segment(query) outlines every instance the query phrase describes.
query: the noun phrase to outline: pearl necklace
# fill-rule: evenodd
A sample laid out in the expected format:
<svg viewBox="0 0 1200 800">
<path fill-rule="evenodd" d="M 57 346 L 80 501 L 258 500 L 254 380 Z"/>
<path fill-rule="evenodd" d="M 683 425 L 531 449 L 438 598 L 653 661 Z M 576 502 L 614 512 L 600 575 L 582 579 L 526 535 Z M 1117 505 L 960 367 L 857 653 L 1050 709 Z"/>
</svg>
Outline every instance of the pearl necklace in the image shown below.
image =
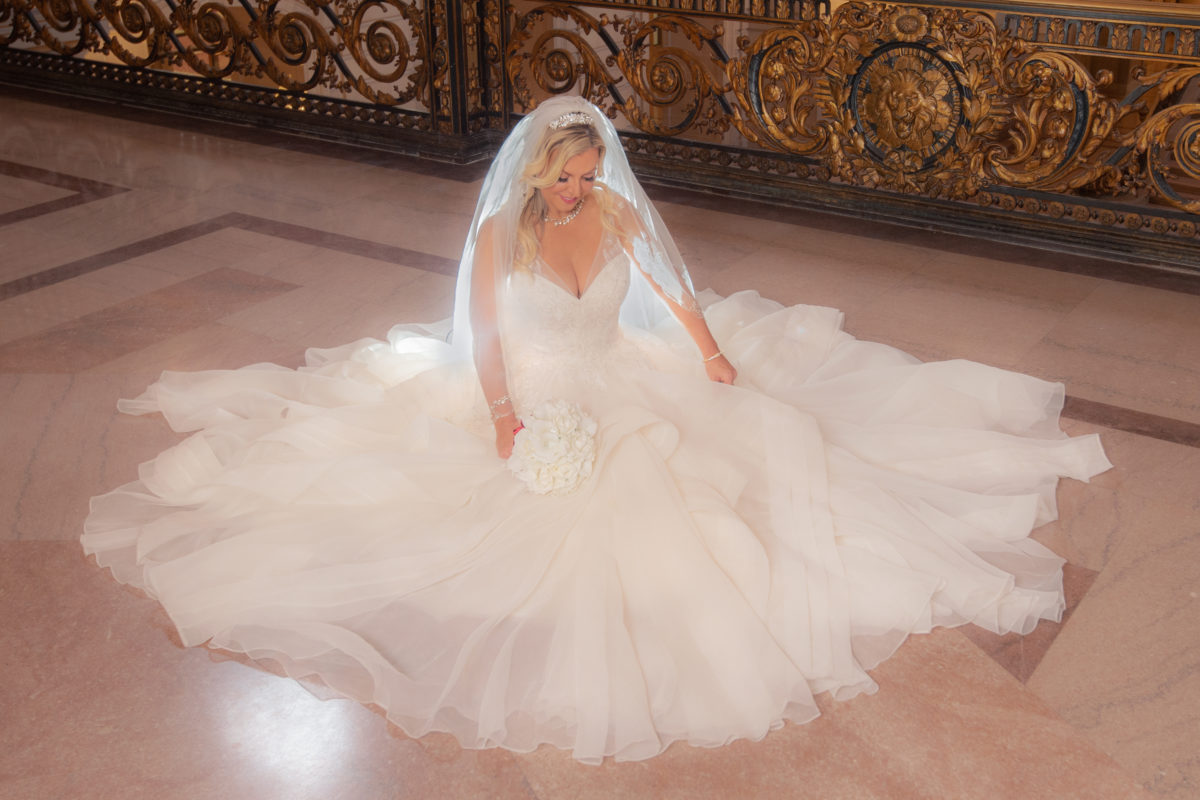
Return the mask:
<svg viewBox="0 0 1200 800">
<path fill-rule="evenodd" d="M 551 218 L 548 214 L 544 215 L 543 220 L 557 226 L 563 226 L 571 222 L 581 212 L 583 205 L 583 199 L 581 198 L 566 216 L 559 218 Z"/>
</svg>

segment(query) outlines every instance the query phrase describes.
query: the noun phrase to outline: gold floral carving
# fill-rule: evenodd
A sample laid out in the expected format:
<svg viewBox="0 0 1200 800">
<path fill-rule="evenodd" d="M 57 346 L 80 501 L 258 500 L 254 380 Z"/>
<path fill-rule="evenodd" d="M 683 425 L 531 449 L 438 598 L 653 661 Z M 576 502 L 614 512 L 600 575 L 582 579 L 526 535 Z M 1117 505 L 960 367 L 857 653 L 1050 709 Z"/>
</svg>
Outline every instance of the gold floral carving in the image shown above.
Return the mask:
<svg viewBox="0 0 1200 800">
<path fill-rule="evenodd" d="M 1104 191 L 1113 194 L 1146 194 L 1183 210 L 1195 212 L 1197 113 L 1195 106 L 1178 104 L 1151 116 L 1155 102 L 1196 83 L 1195 69 L 1155 76 L 1125 102 L 1109 98 L 1102 91 L 1113 79 L 1105 69 L 1093 75 L 1071 56 L 1043 49 L 998 30 L 990 15 L 962 9 L 929 9 L 881 4 L 852 3 L 842 6 L 826 26 L 811 24 L 804 29 L 770 31 L 757 39 L 738 42 L 744 55 L 727 65 L 738 102 L 737 125 L 754 143 L 819 158 L 843 182 L 958 200 L 969 199 L 988 185 L 1055 192 Z"/>
<path fill-rule="evenodd" d="M 685 17 L 670 15 L 593 16 L 572 4 L 545 4 L 516 17 L 511 30 L 507 68 L 516 107 L 529 110 L 538 96 L 573 91 L 623 114 L 642 131 L 658 136 L 679 136 L 691 132 L 719 135 L 733 123 L 720 101 L 727 90 L 723 67 L 706 55 L 724 34 L 720 26 L 708 27 Z M 588 42 L 597 39 L 605 43 L 607 53 L 603 55 L 592 50 Z M 625 93 L 629 95 L 617 103 L 612 98 Z"/>
<path fill-rule="evenodd" d="M 734 58 L 723 54 L 723 29 L 671 14 L 590 14 L 586 4 L 542 3 L 512 14 L 506 64 L 517 111 L 530 108 L 540 97 L 563 92 L 581 92 L 646 135 L 669 139 L 673 144 L 637 144 L 647 152 L 684 159 L 709 137 L 736 130 L 750 146 L 803 159 L 764 167 L 834 182 L 953 201 L 976 201 L 1048 217 L 1077 219 L 1091 196 L 1109 195 L 1142 205 L 1149 201 L 1197 214 L 1200 115 L 1196 104 L 1178 104 L 1176 98 L 1198 82 L 1195 69 L 1183 68 L 1150 77 L 1126 100 L 1107 96 L 1113 75 L 1104 68 L 1093 73 L 1069 53 L 1039 48 L 1032 35 L 1075 41 L 1094 34 L 1095 21 L 1022 28 L 1020 36 L 999 28 L 993 15 L 972 9 L 849 2 L 826 19 L 803 19 L 738 38 Z M 1172 233 L 1188 229 L 1151 214 L 1098 212 L 1086 215 L 1088 221 Z M 1165 47 L 1162 38 L 1131 36 L 1126 25 L 1113 46 Z M 1062 194 L 1073 202 L 1034 199 L 984 189 Z M 737 163 L 765 164 L 748 153 L 736 157 Z"/>
</svg>

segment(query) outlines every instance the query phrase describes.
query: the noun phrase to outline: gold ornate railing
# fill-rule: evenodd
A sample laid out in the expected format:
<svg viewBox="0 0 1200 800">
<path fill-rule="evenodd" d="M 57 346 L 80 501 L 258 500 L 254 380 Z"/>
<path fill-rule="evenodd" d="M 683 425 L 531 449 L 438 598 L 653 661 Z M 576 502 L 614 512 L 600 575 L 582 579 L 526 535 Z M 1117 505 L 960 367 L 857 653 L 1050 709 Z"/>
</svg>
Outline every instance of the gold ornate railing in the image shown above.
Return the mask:
<svg viewBox="0 0 1200 800">
<path fill-rule="evenodd" d="M 0 79 L 177 109 L 207 109 L 220 116 L 275 124 L 337 138 L 392 145 L 458 160 L 487 156 L 486 147 L 470 149 L 466 134 L 481 127 L 481 115 L 467 111 L 480 105 L 480 25 L 474 3 L 409 0 L 0 0 Z"/>
<path fill-rule="evenodd" d="M 616 118 L 637 166 L 650 179 L 847 212 L 1200 270 L 1200 7 L 1130 3 L 1087 6 L 1062 2 L 848 2 L 831 8 L 825 0 L 633 0 L 577 3 L 525 0 L 0 0 L 0 78 L 174 107 L 201 101 L 218 113 L 462 161 L 487 156 L 515 117 L 553 93 L 583 93 Z"/>
</svg>

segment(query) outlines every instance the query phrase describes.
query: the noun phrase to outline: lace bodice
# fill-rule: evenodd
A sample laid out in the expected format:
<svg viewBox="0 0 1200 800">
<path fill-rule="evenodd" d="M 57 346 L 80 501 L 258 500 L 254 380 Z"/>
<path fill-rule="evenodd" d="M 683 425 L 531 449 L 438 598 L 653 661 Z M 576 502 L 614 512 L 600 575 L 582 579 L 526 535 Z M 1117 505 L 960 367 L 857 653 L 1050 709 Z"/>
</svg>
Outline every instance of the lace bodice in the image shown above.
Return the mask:
<svg viewBox="0 0 1200 800">
<path fill-rule="evenodd" d="M 519 409 L 550 399 L 571 399 L 584 404 L 593 390 L 607 383 L 607 376 L 618 362 L 633 357 L 622 336 L 618 320 L 620 308 L 630 285 L 630 262 L 614 236 L 606 235 L 597 254 L 591 280 L 578 297 L 563 287 L 545 264 L 535 264 L 534 269 L 512 275 L 503 308 L 501 323 L 509 391 Z"/>
</svg>

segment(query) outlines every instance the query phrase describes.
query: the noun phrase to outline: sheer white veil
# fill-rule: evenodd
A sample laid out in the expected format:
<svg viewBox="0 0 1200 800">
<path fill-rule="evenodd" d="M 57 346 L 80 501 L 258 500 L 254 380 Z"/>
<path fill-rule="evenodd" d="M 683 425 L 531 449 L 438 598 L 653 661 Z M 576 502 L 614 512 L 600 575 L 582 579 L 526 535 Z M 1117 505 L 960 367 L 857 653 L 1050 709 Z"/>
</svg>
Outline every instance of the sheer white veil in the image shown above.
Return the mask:
<svg viewBox="0 0 1200 800">
<path fill-rule="evenodd" d="M 699 313 L 691 281 L 681 257 L 663 221 L 632 172 L 614 126 L 601 110 L 581 97 L 561 96 L 546 100 L 518 123 L 501 147 L 484 180 L 459 267 L 454 308 L 452 342 L 457 354 L 470 355 L 472 344 L 470 311 L 472 279 L 481 227 L 489 223 L 497 295 L 502 299 L 512 270 L 516 250 L 518 221 L 523 207 L 533 190 L 522 180 L 525 169 L 552 123 L 569 112 L 584 112 L 606 147 L 597 183 L 623 200 L 622 234 L 627 237 L 636 262 L 630 291 L 621 308 L 621 324 L 649 329 L 673 317 L 661 297 L 665 297 L 692 313 Z"/>
</svg>

